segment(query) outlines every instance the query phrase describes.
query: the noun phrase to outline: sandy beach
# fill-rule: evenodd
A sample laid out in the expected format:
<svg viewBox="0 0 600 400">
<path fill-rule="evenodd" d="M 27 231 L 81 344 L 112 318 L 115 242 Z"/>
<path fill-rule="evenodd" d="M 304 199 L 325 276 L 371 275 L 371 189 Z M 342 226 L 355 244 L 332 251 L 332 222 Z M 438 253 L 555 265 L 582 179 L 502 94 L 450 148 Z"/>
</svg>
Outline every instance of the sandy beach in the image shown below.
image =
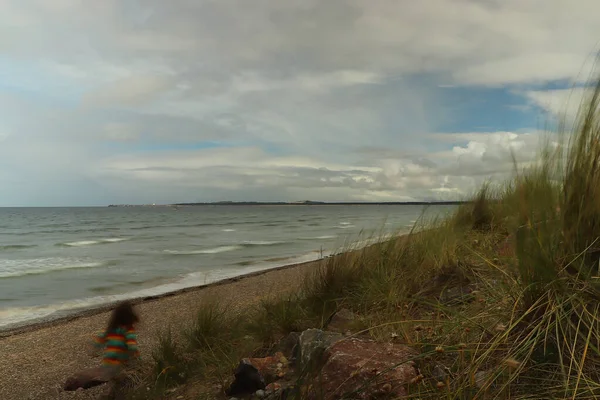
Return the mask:
<svg viewBox="0 0 600 400">
<path fill-rule="evenodd" d="M 0 338 L 0 400 L 46 399 L 94 399 L 97 395 L 98 389 L 75 392 L 62 392 L 60 388 L 67 377 L 78 370 L 99 365 L 99 360 L 89 356 L 87 352 L 91 337 L 96 331 L 102 330 L 109 316 L 109 311 L 105 308 L 87 311 L 58 320 L 39 323 L 16 330 L 4 332 Z M 234 312 L 256 305 L 264 297 L 283 295 L 298 287 L 289 283 L 299 283 L 308 272 L 318 267 L 319 261 L 300 264 L 286 266 L 214 283 L 209 285 L 187 289 L 151 298 L 139 299 L 137 307 L 141 320 L 138 329 L 142 356 L 149 360 L 159 332 L 170 326 L 177 327 L 193 319 L 197 306 L 208 299 L 220 299 Z"/>
</svg>

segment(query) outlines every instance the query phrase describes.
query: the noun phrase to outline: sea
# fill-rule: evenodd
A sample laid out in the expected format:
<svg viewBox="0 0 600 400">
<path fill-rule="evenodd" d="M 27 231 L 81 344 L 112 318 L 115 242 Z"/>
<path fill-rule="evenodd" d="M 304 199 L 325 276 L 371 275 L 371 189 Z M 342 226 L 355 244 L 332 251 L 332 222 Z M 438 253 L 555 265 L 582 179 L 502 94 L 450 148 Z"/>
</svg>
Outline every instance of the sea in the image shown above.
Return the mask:
<svg viewBox="0 0 600 400">
<path fill-rule="evenodd" d="M 74 208 L 0 208 L 0 331 L 11 328 L 124 299 L 157 295 L 284 265 L 312 261 L 352 247 L 358 247 L 391 235 L 409 232 L 418 220 L 442 216 L 452 211 L 455 206 L 441 205 L 274 205 L 204 205 L 200 206 L 161 206 Z"/>
</svg>

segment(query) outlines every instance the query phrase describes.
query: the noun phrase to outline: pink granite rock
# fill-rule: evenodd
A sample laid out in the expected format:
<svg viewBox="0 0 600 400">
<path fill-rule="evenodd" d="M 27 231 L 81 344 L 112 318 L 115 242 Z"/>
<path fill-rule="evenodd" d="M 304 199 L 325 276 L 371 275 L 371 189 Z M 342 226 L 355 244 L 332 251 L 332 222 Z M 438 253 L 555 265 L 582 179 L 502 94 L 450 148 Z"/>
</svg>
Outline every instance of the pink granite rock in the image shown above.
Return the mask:
<svg viewBox="0 0 600 400">
<path fill-rule="evenodd" d="M 325 363 L 320 374 L 319 383 L 314 384 L 312 390 L 312 398 L 323 395 L 326 400 L 345 398 L 360 399 L 371 399 L 381 397 L 397 398 L 406 396 L 406 384 L 417 377 L 417 370 L 412 359 L 418 354 L 416 350 L 404 345 L 391 343 L 382 343 L 353 338 L 336 342 L 325 351 Z"/>
</svg>

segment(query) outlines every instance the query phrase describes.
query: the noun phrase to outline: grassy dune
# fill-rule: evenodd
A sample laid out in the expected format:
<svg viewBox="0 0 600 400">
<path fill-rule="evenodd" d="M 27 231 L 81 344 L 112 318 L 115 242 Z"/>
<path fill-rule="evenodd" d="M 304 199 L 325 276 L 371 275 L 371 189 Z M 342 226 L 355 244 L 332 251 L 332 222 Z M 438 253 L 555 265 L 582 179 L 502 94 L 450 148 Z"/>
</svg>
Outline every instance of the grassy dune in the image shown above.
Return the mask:
<svg viewBox="0 0 600 400">
<path fill-rule="evenodd" d="M 421 355 L 417 361 L 425 378 L 410 388 L 412 397 L 422 399 L 470 399 L 474 398 L 529 399 L 600 398 L 600 169 L 600 79 L 590 88 L 590 96 L 582 103 L 576 123 L 568 129 L 561 128 L 562 143 L 544 146 L 535 165 L 522 169 L 516 165 L 513 177 L 503 185 L 484 185 L 470 203 L 460 206 L 452 216 L 444 220 L 420 221 L 410 235 L 330 258 L 290 298 L 265 300 L 259 309 L 249 311 L 246 317 L 228 318 L 226 304 L 202 304 L 197 318 L 184 331 L 165 334 L 153 358 L 154 368 L 138 375 L 138 388 L 130 392 L 131 398 L 162 397 L 169 388 L 184 384 L 194 387 L 199 398 L 214 398 L 216 385 L 226 386 L 240 358 L 251 355 L 266 355 L 282 335 L 310 327 L 322 327 L 335 310 L 347 308 L 359 315 L 354 332 L 362 331 L 379 340 L 399 340 L 419 350 Z M 427 377 L 435 364 L 443 364 L 452 372 L 443 384 Z M 465 295 L 461 288 L 471 289 Z"/>
</svg>

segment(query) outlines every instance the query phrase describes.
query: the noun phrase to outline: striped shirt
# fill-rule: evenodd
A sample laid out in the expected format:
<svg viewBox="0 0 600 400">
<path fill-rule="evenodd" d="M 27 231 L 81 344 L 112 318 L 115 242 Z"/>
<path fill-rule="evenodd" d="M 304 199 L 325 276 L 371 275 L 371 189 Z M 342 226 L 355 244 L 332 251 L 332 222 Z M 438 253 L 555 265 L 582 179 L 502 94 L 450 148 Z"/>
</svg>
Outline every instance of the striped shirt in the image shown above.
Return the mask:
<svg viewBox="0 0 600 400">
<path fill-rule="evenodd" d="M 100 333 L 95 337 L 95 345 L 100 348 L 104 348 L 102 365 L 114 367 L 124 365 L 132 358 L 139 357 L 139 353 L 135 331 L 133 327 L 120 327 L 113 330 Z"/>
</svg>

